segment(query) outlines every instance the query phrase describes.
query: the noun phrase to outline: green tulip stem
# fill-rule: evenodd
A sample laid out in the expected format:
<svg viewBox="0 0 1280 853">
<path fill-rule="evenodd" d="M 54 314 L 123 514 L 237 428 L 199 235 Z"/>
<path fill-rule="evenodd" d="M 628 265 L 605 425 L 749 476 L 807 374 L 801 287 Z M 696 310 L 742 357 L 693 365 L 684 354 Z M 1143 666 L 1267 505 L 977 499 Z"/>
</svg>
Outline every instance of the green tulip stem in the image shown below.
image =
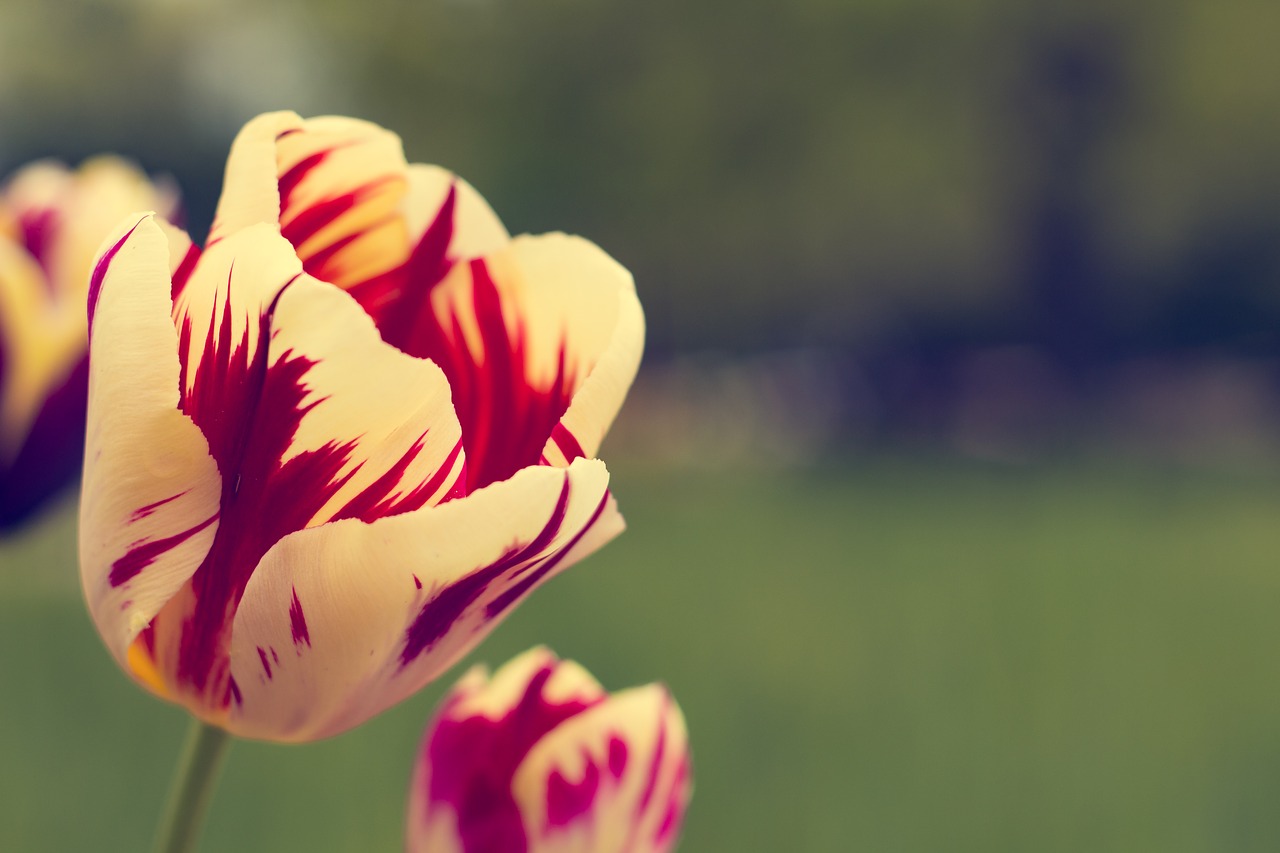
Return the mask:
<svg viewBox="0 0 1280 853">
<path fill-rule="evenodd" d="M 217 778 L 231 738 L 223 729 L 205 724 L 193 717 L 170 789 L 169 798 L 158 829 L 153 849 L 154 853 L 190 853 L 196 849 L 201 826 L 213 796 Z"/>
</svg>

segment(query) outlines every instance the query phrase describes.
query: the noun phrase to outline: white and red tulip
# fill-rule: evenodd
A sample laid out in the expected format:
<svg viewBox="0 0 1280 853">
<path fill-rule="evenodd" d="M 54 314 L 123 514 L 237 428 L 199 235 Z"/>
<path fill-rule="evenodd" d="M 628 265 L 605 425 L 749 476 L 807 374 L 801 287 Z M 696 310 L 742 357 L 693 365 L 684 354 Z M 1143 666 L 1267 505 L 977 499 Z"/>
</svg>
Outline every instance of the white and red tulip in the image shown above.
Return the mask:
<svg viewBox="0 0 1280 853">
<path fill-rule="evenodd" d="M 406 834 L 408 853 L 657 853 L 673 849 L 692 790 L 687 733 L 682 713 L 665 688 L 656 684 L 608 694 L 580 665 L 558 659 L 545 648 L 534 648 L 503 666 L 490 678 L 482 668 L 472 669 L 452 690 L 427 728 L 411 781 Z"/>
<path fill-rule="evenodd" d="M 234 143 L 215 224 L 203 252 L 175 229 L 149 216 L 134 217 L 103 245 L 90 291 L 90 395 L 80 535 L 82 578 L 91 613 L 112 654 L 136 680 L 206 721 L 241 736 L 286 741 L 322 738 L 352 727 L 412 694 L 473 648 L 516 602 L 544 580 L 601 546 L 622 529 L 603 464 L 594 455 L 634 376 L 643 343 L 643 319 L 628 272 L 586 240 L 557 234 L 511 239 L 474 189 L 438 167 L 406 166 L 397 136 L 366 122 L 280 113 L 251 121 Z"/>
<path fill-rule="evenodd" d="M 73 170 L 53 161 L 35 162 L 18 171 L 0 191 L 0 531 L 17 527 L 78 475 L 82 458 L 87 374 L 85 301 L 94 254 L 105 235 L 130 211 L 156 207 L 171 216 L 177 203 L 176 193 L 168 186 L 153 184 L 135 166 L 113 157 L 98 157 Z"/>
</svg>

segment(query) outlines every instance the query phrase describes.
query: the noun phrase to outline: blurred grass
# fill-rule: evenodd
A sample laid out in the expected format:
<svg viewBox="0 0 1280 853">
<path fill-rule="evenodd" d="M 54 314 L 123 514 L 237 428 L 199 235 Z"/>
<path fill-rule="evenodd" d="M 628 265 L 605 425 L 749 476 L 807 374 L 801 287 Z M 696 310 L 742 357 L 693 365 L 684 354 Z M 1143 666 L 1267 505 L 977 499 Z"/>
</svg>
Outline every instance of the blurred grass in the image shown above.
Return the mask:
<svg viewBox="0 0 1280 853">
<path fill-rule="evenodd" d="M 1271 851 L 1280 846 L 1280 690 L 1276 676 L 1280 476 L 1270 471 L 1215 473 L 1112 460 L 1011 468 L 920 458 L 845 461 L 819 473 L 616 469 L 613 481 L 632 530 L 607 549 L 536 594 L 479 651 L 493 664 L 538 641 L 582 662 L 612 688 L 663 678 L 685 707 L 694 741 L 696 792 L 682 850 Z M 132 688 L 103 651 L 76 593 L 72 512 L 67 509 L 0 554 L 0 850 L 145 850 L 185 724 L 184 715 Z M 405 784 L 420 729 L 442 688 L 434 687 L 355 732 L 305 748 L 236 743 L 217 797 L 203 850 L 391 851 L 399 849 Z"/>
</svg>

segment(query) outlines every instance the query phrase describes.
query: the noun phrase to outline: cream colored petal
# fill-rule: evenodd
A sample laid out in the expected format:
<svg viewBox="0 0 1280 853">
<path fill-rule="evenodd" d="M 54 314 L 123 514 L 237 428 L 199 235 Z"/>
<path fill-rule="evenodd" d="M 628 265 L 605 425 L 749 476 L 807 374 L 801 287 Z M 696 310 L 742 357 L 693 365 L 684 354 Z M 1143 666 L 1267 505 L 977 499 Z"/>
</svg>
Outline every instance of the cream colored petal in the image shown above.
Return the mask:
<svg viewBox="0 0 1280 853">
<path fill-rule="evenodd" d="M 588 240 L 559 234 L 516 238 L 512 253 L 528 289 L 523 312 L 531 329 L 553 330 L 560 325 L 568 342 L 568 349 L 582 373 L 571 403 L 544 449 L 544 456 L 554 464 L 565 464 L 577 454 L 595 456 L 636 375 L 643 351 L 645 330 L 643 313 L 629 272 Z"/>
<path fill-rule="evenodd" d="M 467 182 L 440 166 L 414 163 L 408 167 L 409 189 L 404 201 L 403 214 L 411 242 L 416 244 L 440 212 L 452 189 L 455 194 L 452 232 L 447 255 L 450 260 L 469 259 L 498 250 L 511 240 L 507 231 L 486 200 Z"/>
<path fill-rule="evenodd" d="M 211 246 L 237 230 L 259 223 L 278 223 L 280 211 L 276 142 L 281 133 L 299 130 L 303 121 L 296 113 L 284 111 L 260 115 L 246 124 L 233 141 L 225 170 L 223 188 L 218 204 L 214 222 L 206 245 Z"/>
<path fill-rule="evenodd" d="M 268 553 L 249 582 L 235 620 L 231 663 L 243 700 L 226 724 L 231 731 L 245 737 L 302 741 L 339 733 L 394 705 L 439 676 L 484 637 L 511 607 L 538 583 L 568 566 L 563 556 L 600 515 L 607 489 L 608 473 L 598 460 L 581 460 L 566 469 L 528 468 L 509 480 L 461 499 L 371 523 L 341 521 L 286 537 Z"/>
<path fill-rule="evenodd" d="M 507 247 L 476 262 L 458 265 L 432 293 L 433 308 L 448 339 L 448 350 L 438 358 L 462 394 L 455 398 L 472 462 L 485 467 L 493 453 L 503 453 L 520 443 L 505 433 L 521 428 L 520 441 L 537 436 L 532 458 L 493 463 L 493 477 L 518 464 L 531 464 L 539 453 L 551 464 L 562 465 L 579 456 L 594 456 L 635 375 L 643 349 L 644 321 L 629 273 L 595 245 L 584 239 L 560 234 L 516 237 Z M 470 369 L 486 377 L 511 375 L 514 387 L 464 382 Z M 493 318 L 485 288 L 494 288 L 500 317 Z M 510 417 L 509 410 L 527 416 L 528 424 Z"/>
<path fill-rule="evenodd" d="M 290 362 L 301 360 L 309 366 L 301 380 L 307 390 L 299 402 L 305 408 L 281 463 L 283 467 L 299 457 L 331 453 L 337 460 L 330 482 L 314 484 L 327 499 L 308 523 L 310 527 L 336 518 L 359 517 L 368 520 L 440 502 L 458 481 L 465 461 L 460 446 L 460 429 L 452 408 L 449 385 L 440 369 L 431 362 L 411 357 L 384 343 L 370 318 L 349 295 L 330 285 L 304 276 L 282 293 L 273 315 L 268 373 L 285 370 Z"/>
<path fill-rule="evenodd" d="M 277 222 L 310 275 L 346 288 L 399 267 L 409 255 L 409 240 L 401 210 L 407 191 L 406 165 L 399 137 L 373 124 L 340 116 L 303 120 L 290 112 L 263 115 L 248 124 L 234 142 L 211 243 L 254 222 Z"/>
<path fill-rule="evenodd" d="M 201 431 L 178 410 L 179 388 L 178 342 L 170 311 L 170 263 L 167 234 L 151 218 L 134 217 L 103 244 L 90 295 L 92 316 L 88 419 L 80 519 L 80 557 L 82 581 L 91 614 L 111 653 L 126 667 L 129 644 L 197 568 L 215 534 L 221 481 Z M 130 669 L 136 677 L 154 687 L 147 674 Z"/>
<path fill-rule="evenodd" d="M 566 703 L 571 701 L 594 702 L 606 695 L 604 689 L 592 675 L 574 660 L 561 661 L 545 646 L 536 646 L 511 659 L 490 676 L 482 665 L 474 667 L 463 676 L 450 692 L 444 704 L 446 714 L 455 720 L 479 715 L 494 720 L 502 718 L 517 705 L 525 694 L 533 677 L 544 669 L 552 669 L 551 675 L 540 690 L 543 701 L 554 703 Z"/>
<path fill-rule="evenodd" d="M 301 274 L 299 262 L 273 225 L 257 225 L 241 230 L 205 250 L 184 288 L 173 302 L 173 316 L 179 332 L 183 367 L 181 383 L 185 408 L 209 436 L 214 433 L 213 419 L 237 423 L 244 419 L 246 402 L 238 398 L 251 391 L 241 375 L 258 357 L 259 349 L 264 346 L 262 323 L 278 293 Z M 204 417 L 193 413 L 193 401 L 210 413 Z"/>
</svg>

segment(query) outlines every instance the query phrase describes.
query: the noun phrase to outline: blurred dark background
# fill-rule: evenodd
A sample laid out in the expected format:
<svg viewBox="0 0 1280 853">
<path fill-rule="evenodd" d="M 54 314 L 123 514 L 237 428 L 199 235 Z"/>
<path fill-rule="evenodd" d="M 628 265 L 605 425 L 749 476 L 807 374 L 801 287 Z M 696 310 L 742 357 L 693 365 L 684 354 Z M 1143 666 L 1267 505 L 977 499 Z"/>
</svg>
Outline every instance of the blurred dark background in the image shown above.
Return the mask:
<svg viewBox="0 0 1280 853">
<path fill-rule="evenodd" d="M 34 157 L 120 152 L 180 181 L 195 237 L 209 226 L 229 142 L 246 119 L 270 108 L 361 116 L 400 132 L 410 159 L 444 164 L 476 185 L 514 232 L 566 230 L 591 237 L 634 272 L 650 326 L 645 367 L 604 451 L 630 532 L 540 592 L 476 654 L 495 663 L 537 641 L 582 661 L 612 687 L 665 678 L 689 714 L 698 787 L 686 837 L 688 850 L 1272 851 L 1280 847 L 1280 687 L 1274 672 L 1280 598 L 1280 211 L 1280 5 L 1259 0 L 1087 0 L 1072 4 L 980 0 L 650 0 L 384 0 L 259 3 L 242 0 L 0 0 L 0 174 Z M 75 593 L 71 501 L 22 540 L 1 549 L 0 610 L 1 849 L 138 848 L 150 827 L 183 718 L 133 689 L 102 654 Z M 297 750 L 238 744 L 214 813 L 207 849 L 395 850 L 411 745 L 443 684 L 348 736 Z M 62 819 L 69 800 L 83 820 Z"/>
<path fill-rule="evenodd" d="M 68 0 L 54 14 L 24 2 L 0 6 L 0 171 L 49 153 L 75 161 L 101 150 L 118 150 L 179 178 L 194 232 L 208 227 L 227 145 L 244 119 L 272 107 L 362 115 L 401 132 L 410 158 L 448 165 L 480 188 L 514 231 L 570 230 L 591 236 L 635 272 L 650 321 L 650 365 L 655 368 L 694 353 L 733 357 L 779 354 L 783 374 L 798 367 L 830 407 L 824 433 L 837 438 L 938 438 L 981 452 L 1040 450 L 1087 436 L 1191 444 L 1214 438 L 1257 445 L 1274 420 L 1280 303 L 1280 56 L 1271 43 L 1280 13 L 1261 1 L 1051 4 L 985 0 L 963 4 L 830 0 L 619 3 L 600 0 L 260 3 L 187 0 Z"/>
</svg>

